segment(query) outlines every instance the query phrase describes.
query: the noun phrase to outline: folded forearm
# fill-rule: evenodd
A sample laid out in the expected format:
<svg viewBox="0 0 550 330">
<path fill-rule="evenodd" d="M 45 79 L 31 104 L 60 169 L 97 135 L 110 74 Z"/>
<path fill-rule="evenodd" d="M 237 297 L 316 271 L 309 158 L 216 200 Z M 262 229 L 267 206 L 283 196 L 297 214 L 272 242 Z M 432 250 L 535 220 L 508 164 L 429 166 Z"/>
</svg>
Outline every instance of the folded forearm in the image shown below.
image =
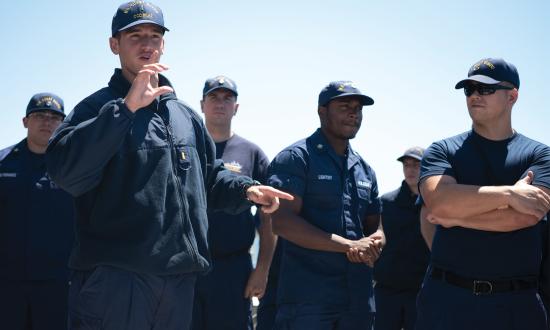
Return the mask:
<svg viewBox="0 0 550 330">
<path fill-rule="evenodd" d="M 500 209 L 487 212 L 482 214 L 460 219 L 446 220 L 442 219 L 444 223 L 441 224 L 445 226 L 450 226 L 454 225 L 467 228 L 487 231 L 502 232 L 506 232 L 518 230 L 536 225 L 540 219 L 538 219 L 534 216 L 521 213 L 510 208 Z"/>
<path fill-rule="evenodd" d="M 328 233 L 312 225 L 302 218 L 296 215 L 288 213 L 273 216 L 273 227 L 274 233 L 293 243 L 305 248 L 324 251 L 335 252 L 340 252 L 344 253 L 348 251 L 350 247 L 349 240 L 335 234 Z"/>
<path fill-rule="evenodd" d="M 425 203 L 428 207 L 433 215 L 445 218 L 466 218 L 483 214 L 507 205 L 509 192 L 507 186 L 479 186 L 455 184 L 441 184 L 431 191 L 422 191 Z"/>
</svg>

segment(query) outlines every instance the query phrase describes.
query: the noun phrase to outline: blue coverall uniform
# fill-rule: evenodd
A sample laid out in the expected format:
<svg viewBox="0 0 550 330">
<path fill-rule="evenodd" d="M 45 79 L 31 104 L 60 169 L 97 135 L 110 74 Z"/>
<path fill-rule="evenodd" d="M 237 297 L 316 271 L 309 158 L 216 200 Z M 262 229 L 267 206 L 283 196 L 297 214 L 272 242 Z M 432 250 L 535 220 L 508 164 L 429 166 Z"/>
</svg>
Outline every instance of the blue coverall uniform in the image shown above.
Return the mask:
<svg viewBox="0 0 550 330">
<path fill-rule="evenodd" d="M 349 147 L 345 157 L 337 155 L 319 128 L 315 133 L 308 138 L 300 141 L 282 151 L 271 163 L 268 184 L 301 197 L 303 202 L 300 216 L 313 225 L 328 233 L 334 233 L 352 240 L 357 240 L 364 237 L 363 222 L 368 215 L 380 214 L 377 181 L 373 170 L 362 158 Z M 307 249 L 285 240 L 279 282 L 278 299 L 279 305 L 276 320 L 276 329 L 366 329 L 371 327 L 375 310 L 372 283 L 372 270 L 365 264 L 350 263 L 345 254 Z"/>
</svg>

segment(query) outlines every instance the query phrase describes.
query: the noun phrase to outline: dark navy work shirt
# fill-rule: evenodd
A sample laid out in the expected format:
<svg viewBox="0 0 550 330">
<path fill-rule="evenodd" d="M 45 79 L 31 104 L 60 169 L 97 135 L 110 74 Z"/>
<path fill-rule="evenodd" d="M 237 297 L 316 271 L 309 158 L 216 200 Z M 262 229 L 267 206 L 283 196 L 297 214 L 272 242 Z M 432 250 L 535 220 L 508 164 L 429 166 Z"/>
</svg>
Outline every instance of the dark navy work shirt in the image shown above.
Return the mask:
<svg viewBox="0 0 550 330">
<path fill-rule="evenodd" d="M 404 180 L 399 189 L 385 194 L 381 197 L 383 226 L 386 239 L 386 244 L 374 268 L 374 275 L 377 285 L 395 289 L 410 289 L 419 290 L 429 261 L 430 253 L 422 237 L 420 230 L 420 205 L 416 205 L 417 195 L 412 192 Z"/>
<path fill-rule="evenodd" d="M 250 208 L 238 214 L 234 215 L 221 211 L 212 211 L 208 212 L 209 229 L 208 239 L 213 259 L 232 255 L 238 253 L 247 253 L 253 242 L 255 235 L 255 223 Z M 225 167 L 237 174 L 241 175 L 245 175 L 265 184 L 267 173 L 267 169 L 269 162 L 267 157 L 264 153 L 257 145 L 235 134 L 228 140 L 220 143 L 216 143 L 216 158 L 223 159 Z"/>
<path fill-rule="evenodd" d="M 43 154 L 36 154 L 29 151 L 26 139 L 11 148 L 0 150 L 0 279 L 21 280 L 68 280 L 68 258 L 72 247 L 74 235 L 73 202 L 69 194 L 62 190 L 54 183 L 50 179 L 46 171 L 45 158 Z"/>
<path fill-rule="evenodd" d="M 430 176 L 443 175 L 451 176 L 460 184 L 485 186 L 512 185 L 525 176 L 529 170 L 534 171 L 534 180 L 532 184 L 550 188 L 550 147 L 517 133 L 510 138 L 500 141 L 487 140 L 472 130 L 464 133 L 432 144 L 425 153 L 422 161 L 420 181 Z M 445 228 L 437 225 L 432 247 L 431 262 L 435 265 L 464 276 L 488 279 L 538 275 L 541 263 L 542 245 L 541 224 L 511 232 L 491 232 L 457 227 Z"/>
<path fill-rule="evenodd" d="M 363 222 L 366 216 L 380 213 L 377 182 L 374 171 L 357 153 L 348 147 L 347 157 L 343 158 L 337 155 L 319 129 L 307 139 L 299 141 L 278 154 L 271 164 L 268 183 L 275 187 L 301 197 L 303 202 L 300 216 L 313 225 L 328 233 L 334 233 L 349 239 L 355 240 L 364 237 Z M 279 303 L 313 303 L 334 305 L 351 303 L 368 304 L 364 311 L 373 310 L 372 299 L 371 269 L 364 264 L 350 263 L 344 254 L 307 249 L 285 240 L 281 267 L 278 296 Z"/>
</svg>

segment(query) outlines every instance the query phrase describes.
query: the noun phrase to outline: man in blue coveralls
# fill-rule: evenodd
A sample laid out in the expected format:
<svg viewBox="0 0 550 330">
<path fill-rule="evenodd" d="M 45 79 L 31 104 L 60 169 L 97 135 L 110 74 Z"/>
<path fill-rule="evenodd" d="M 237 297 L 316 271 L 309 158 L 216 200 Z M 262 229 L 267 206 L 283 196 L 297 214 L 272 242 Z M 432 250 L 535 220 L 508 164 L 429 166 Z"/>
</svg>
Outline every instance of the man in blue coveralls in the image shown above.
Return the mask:
<svg viewBox="0 0 550 330">
<path fill-rule="evenodd" d="M 258 230 L 259 236 L 259 254 L 256 267 L 252 269 L 252 260 L 249 251 L 255 238 L 256 226 L 254 216 L 249 208 L 235 215 L 220 211 L 212 211 L 208 213 L 209 228 L 208 239 L 212 260 L 212 270 L 207 275 L 199 277 L 196 282 L 192 329 L 197 330 L 239 330 L 252 329 L 251 300 L 253 296 L 262 297 L 265 291 L 271 259 L 273 255 L 276 239 L 271 229 L 271 216 L 257 210 L 260 221 Z M 246 175 L 260 182 L 265 182 L 269 163 L 266 155 L 258 146 L 233 132 L 231 123 L 239 108 L 237 86 L 233 80 L 223 75 L 206 80 L 203 90 L 203 98 L 201 102 L 201 108 L 205 118 L 206 127 L 216 145 L 216 157 L 223 160 L 227 168 L 239 175 Z"/>
<path fill-rule="evenodd" d="M 547 328 L 547 316 L 537 289 L 542 255 L 542 219 L 550 208 L 550 148 L 517 132 L 512 128 L 511 117 L 512 109 L 518 98 L 520 82 L 516 67 L 501 59 L 485 58 L 470 67 L 467 78 L 457 83 L 455 89 L 464 89 L 468 111 L 473 123 L 472 130 L 432 144 L 424 155 L 421 168 L 420 192 L 425 204 L 424 218 L 437 225 L 432 245 L 431 263 L 418 299 L 417 330 L 443 329 L 447 330 L 460 329 L 520 329 L 541 330 Z"/>
<path fill-rule="evenodd" d="M 418 195 L 418 182 L 420 171 L 420 163 L 424 150 L 420 147 L 410 147 L 397 160 L 402 163 L 404 178 L 400 188 L 381 196 L 382 210 L 382 217 L 387 243 L 376 264 L 374 269 L 376 308 L 375 330 L 414 330 L 416 315 L 416 297 L 420 288 L 429 260 L 429 251 L 421 235 L 419 216 L 420 207 L 416 203 Z"/>
<path fill-rule="evenodd" d="M 0 151 L 0 325 L 4 329 L 49 329 L 56 330 L 66 328 L 67 311 L 68 273 L 67 261 L 71 250 L 74 234 L 73 204 L 71 196 L 51 181 L 46 169 L 45 153 L 49 138 L 65 117 L 63 99 L 51 93 L 40 93 L 33 96 L 28 104 L 23 124 L 27 131 L 27 137 L 17 144 Z"/>
<path fill-rule="evenodd" d="M 278 300 L 279 304 L 275 329 L 323 330 L 336 329 L 371 329 L 374 315 L 374 305 L 371 268 L 385 242 L 380 219 L 380 207 L 377 182 L 374 171 L 350 146 L 349 140 L 355 137 L 361 125 L 363 116 L 362 107 L 375 103 L 371 98 L 363 94 L 350 81 L 334 81 L 324 88 L 319 95 L 318 110 L 321 127 L 313 135 L 286 148 L 271 162 L 268 183 L 294 195 L 294 201 L 289 203 L 283 202 L 279 210 L 273 214 L 273 231 L 285 240 L 279 283 Z"/>
<path fill-rule="evenodd" d="M 196 275 L 210 268 L 207 238 L 207 208 L 237 213 L 249 208 L 252 202 L 260 204 L 265 212 L 271 212 L 278 208 L 278 198 L 293 197 L 270 187 L 258 185 L 249 177 L 235 175 L 224 167 L 222 161 L 215 159 L 215 146 L 198 114 L 177 98 L 169 81 L 161 73 L 169 68 L 158 62 L 164 50 L 164 34 L 166 30 L 161 9 L 148 1 L 131 1 L 120 6 L 112 19 L 112 35 L 109 41 L 111 51 L 119 56 L 121 68 L 116 69 L 108 85 L 81 101 L 56 131 L 49 144 L 47 154 L 48 169 L 55 182 L 75 196 L 77 233 L 69 264 L 74 271 L 69 292 L 69 329 L 141 330 L 182 330 L 190 327 Z"/>
</svg>

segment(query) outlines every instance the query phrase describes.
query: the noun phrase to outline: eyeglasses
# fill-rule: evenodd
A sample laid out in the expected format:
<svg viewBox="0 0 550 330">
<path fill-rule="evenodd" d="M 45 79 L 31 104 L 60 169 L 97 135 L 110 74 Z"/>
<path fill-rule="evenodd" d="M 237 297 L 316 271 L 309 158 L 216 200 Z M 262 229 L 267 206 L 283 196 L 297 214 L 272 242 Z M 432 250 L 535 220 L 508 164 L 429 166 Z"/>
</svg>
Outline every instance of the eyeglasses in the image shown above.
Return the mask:
<svg viewBox="0 0 550 330">
<path fill-rule="evenodd" d="M 510 87 L 496 84 L 492 85 L 482 84 L 468 84 L 464 86 L 464 94 L 468 97 L 472 95 L 475 91 L 477 91 L 479 95 L 489 95 L 493 94 L 498 90 L 511 90 L 514 88 Z"/>
<path fill-rule="evenodd" d="M 29 114 L 28 117 L 34 118 L 39 121 L 45 122 L 47 121 L 51 121 L 55 123 L 58 123 L 62 121 L 64 117 L 60 115 L 53 114 L 49 114 L 44 112 L 36 112 Z"/>
</svg>

